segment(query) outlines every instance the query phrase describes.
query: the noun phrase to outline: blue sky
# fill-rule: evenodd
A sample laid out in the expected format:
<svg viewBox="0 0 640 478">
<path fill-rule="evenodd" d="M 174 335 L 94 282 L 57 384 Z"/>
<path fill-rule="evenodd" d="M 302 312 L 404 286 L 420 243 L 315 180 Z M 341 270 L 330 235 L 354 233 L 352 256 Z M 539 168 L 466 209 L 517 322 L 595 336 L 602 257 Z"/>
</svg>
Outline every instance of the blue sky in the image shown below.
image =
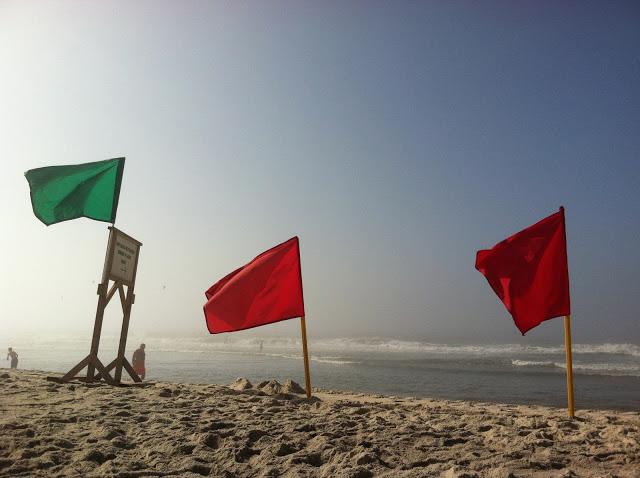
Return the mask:
<svg viewBox="0 0 640 478">
<path fill-rule="evenodd" d="M 436 341 L 561 342 L 562 320 L 546 322 L 523 338 L 474 266 L 475 250 L 487 247 L 565 205 L 566 209 L 575 342 L 640 342 L 637 272 L 640 268 L 640 81 L 640 6 L 633 2 L 97 2 L 2 2 L 0 6 L 0 93 L 3 97 L 0 193 L 0 209 L 6 229 L 0 238 L 0 247 L 5 251 L 0 324 L 4 335 L 46 330 L 82 334 L 90 332 L 106 237 L 106 225 L 82 219 L 46 228 L 31 215 L 25 169 L 127 156 L 117 225 L 143 242 L 132 331 L 137 336 L 170 334 L 206 335 L 202 313 L 203 291 L 221 277 L 265 249 L 296 234 L 300 236 L 309 332 L 318 336 L 388 336 Z M 284 323 L 252 333 L 298 334 L 297 323 Z M 120 328 L 115 316 L 105 327 Z"/>
</svg>

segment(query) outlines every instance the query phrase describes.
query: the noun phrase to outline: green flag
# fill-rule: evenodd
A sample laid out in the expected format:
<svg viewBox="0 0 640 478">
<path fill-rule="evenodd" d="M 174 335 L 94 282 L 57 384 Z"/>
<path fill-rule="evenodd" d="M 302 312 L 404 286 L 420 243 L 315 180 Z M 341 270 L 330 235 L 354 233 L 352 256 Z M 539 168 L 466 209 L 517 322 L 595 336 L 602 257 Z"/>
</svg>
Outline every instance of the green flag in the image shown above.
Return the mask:
<svg viewBox="0 0 640 478">
<path fill-rule="evenodd" d="M 31 201 L 34 214 L 45 224 L 49 225 L 68 220 L 84 217 L 100 221 L 114 223 L 115 221 L 125 158 L 118 158 L 101 161 L 74 165 L 44 167 L 30 170 L 25 173 L 30 189 Z"/>
</svg>

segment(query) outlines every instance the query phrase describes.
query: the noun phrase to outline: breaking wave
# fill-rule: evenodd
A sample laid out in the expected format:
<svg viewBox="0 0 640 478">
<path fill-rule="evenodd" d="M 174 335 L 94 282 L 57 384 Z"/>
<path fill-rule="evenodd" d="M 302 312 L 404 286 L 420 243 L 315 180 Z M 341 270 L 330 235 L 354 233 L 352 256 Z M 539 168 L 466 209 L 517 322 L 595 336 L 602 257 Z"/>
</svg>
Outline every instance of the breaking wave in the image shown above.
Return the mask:
<svg viewBox="0 0 640 478">
<path fill-rule="evenodd" d="M 564 346 L 544 346 L 517 344 L 491 345 L 455 345 L 376 338 L 335 338 L 312 340 L 308 341 L 311 350 L 321 352 L 342 352 L 403 353 L 437 355 L 516 355 L 520 354 L 535 355 L 564 354 Z M 186 351 L 199 352 L 233 350 L 258 351 L 262 344 L 263 350 L 299 350 L 302 342 L 297 338 L 243 338 L 211 339 L 200 339 L 168 338 L 147 339 L 147 345 L 152 344 L 154 349 L 165 351 Z M 598 354 L 621 355 L 640 357 L 640 346 L 633 344 L 619 344 L 606 343 L 602 344 L 573 344 L 573 354 Z"/>
<path fill-rule="evenodd" d="M 574 363 L 573 368 L 574 372 L 579 373 L 597 375 L 630 376 L 635 376 L 640 377 L 640 364 L 612 363 Z M 567 365 L 563 362 L 542 361 L 514 360 L 510 363 L 516 367 L 536 368 L 565 370 Z"/>
<path fill-rule="evenodd" d="M 341 357 L 333 357 L 329 356 L 325 357 L 321 357 L 313 355 L 310 355 L 309 359 L 313 362 L 322 363 L 332 364 L 336 365 L 357 364 L 363 363 L 360 361 L 351 360 Z M 290 354 L 265 353 L 260 355 L 272 357 L 283 358 L 298 360 L 302 360 L 303 356 L 302 355 Z"/>
</svg>

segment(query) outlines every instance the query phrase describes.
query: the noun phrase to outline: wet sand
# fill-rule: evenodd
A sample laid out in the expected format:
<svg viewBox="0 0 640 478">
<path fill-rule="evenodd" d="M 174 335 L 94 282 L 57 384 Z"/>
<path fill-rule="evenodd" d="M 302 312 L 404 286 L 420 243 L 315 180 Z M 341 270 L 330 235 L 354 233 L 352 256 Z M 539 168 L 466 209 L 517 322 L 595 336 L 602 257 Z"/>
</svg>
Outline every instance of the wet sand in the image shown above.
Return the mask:
<svg viewBox="0 0 640 478">
<path fill-rule="evenodd" d="M 0 370 L 0 476 L 107 476 L 122 477 L 165 476 L 346 477 L 361 478 L 377 476 L 392 477 L 640 477 L 640 412 L 578 410 L 576 420 L 569 420 L 565 410 L 545 407 L 390 397 L 319 390 L 308 401 L 297 384 L 270 382 L 252 385 L 242 379 L 230 386 L 165 383 L 123 387 L 79 383 L 61 384 L 45 380 L 50 373 Z"/>
</svg>

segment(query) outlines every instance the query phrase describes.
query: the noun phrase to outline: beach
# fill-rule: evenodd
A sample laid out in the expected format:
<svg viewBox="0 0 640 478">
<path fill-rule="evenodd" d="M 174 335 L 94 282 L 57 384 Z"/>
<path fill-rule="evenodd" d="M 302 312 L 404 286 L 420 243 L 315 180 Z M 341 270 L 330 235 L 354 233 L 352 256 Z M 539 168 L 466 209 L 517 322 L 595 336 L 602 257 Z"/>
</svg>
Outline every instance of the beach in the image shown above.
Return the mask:
<svg viewBox="0 0 640 478">
<path fill-rule="evenodd" d="M 303 476 L 336 477 L 408 476 L 480 477 L 605 476 L 636 477 L 640 475 L 640 413 L 625 411 L 577 410 L 576 420 L 569 419 L 564 408 L 387 396 L 316 389 L 309 400 L 294 381 L 252 383 L 243 378 L 229 385 L 157 382 L 136 386 L 113 387 L 98 383 L 86 384 L 79 382 L 64 384 L 46 380 L 55 373 L 1 370 L 0 377 L 0 476 L 104 476 L 127 477 L 152 476 Z"/>
</svg>

